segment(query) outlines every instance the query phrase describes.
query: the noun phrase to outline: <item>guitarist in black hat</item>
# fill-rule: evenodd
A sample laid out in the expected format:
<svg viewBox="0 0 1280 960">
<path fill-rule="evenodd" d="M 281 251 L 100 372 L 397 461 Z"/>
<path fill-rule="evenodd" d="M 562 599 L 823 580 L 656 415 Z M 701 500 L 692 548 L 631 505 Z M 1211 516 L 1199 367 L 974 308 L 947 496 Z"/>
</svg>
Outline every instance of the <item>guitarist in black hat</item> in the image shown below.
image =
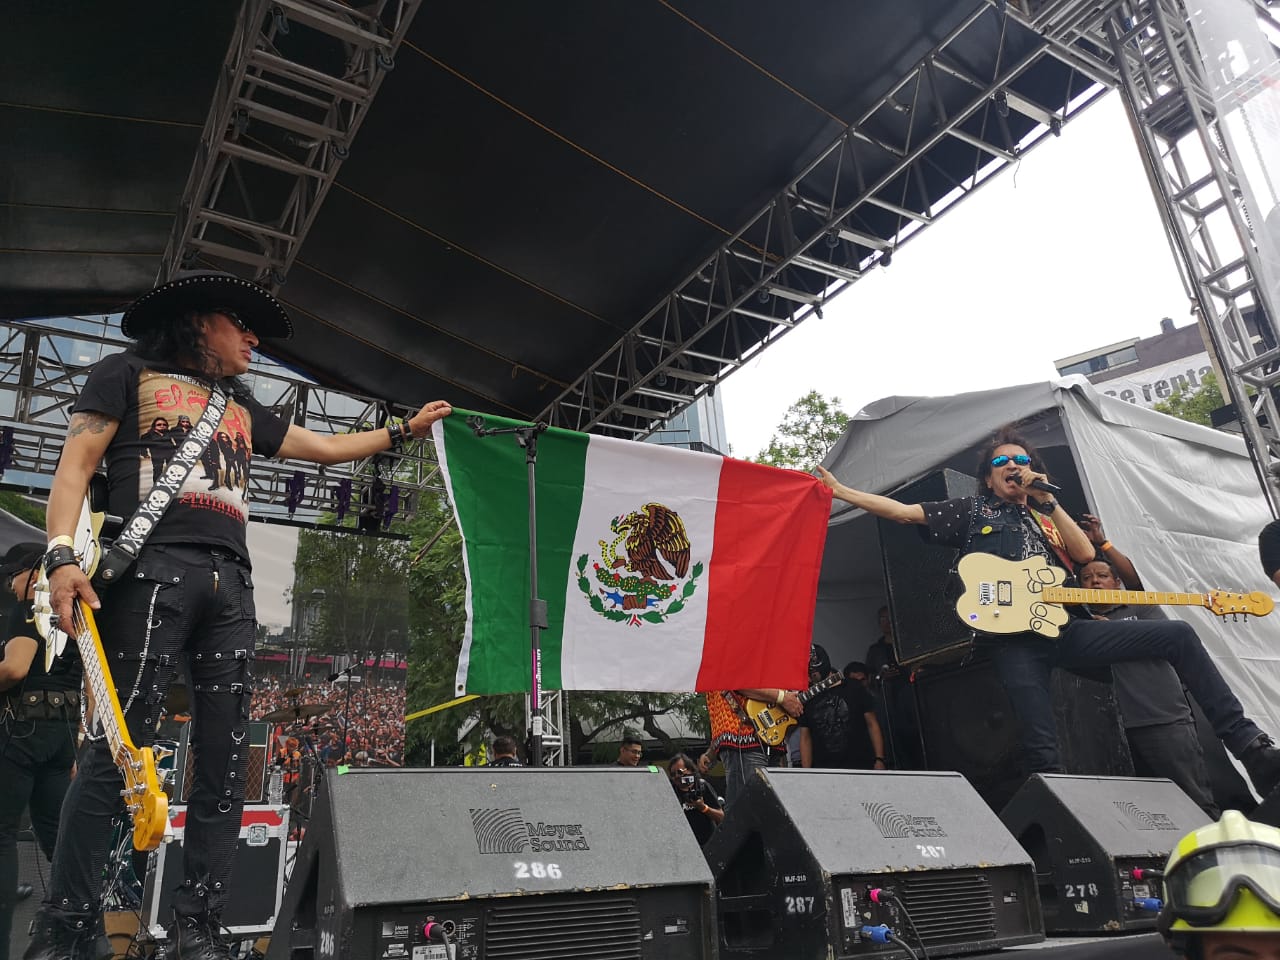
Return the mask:
<svg viewBox="0 0 1280 960">
<path fill-rule="evenodd" d="M 55 615 L 69 624 L 74 601 L 95 609 L 126 723 L 136 745 L 149 745 L 180 655 L 186 654 L 190 663 L 195 781 L 187 812 L 183 881 L 174 898 L 175 918 L 168 937 L 177 957 L 208 960 L 230 956 L 220 937 L 220 914 L 227 900 L 243 805 L 256 621 L 246 534 L 248 505 L 245 488 L 201 473 L 199 442 L 216 452 L 217 434 L 243 434 L 254 455 L 329 464 L 361 459 L 427 435 L 433 422 L 452 412 L 446 401 L 429 402 L 408 421 L 392 420 L 387 428 L 340 435 L 321 435 L 285 422 L 257 402 L 238 378 L 246 373 L 260 340 L 286 340 L 293 331 L 284 308 L 266 289 L 230 274 L 194 271 L 142 295 L 122 316 L 122 332 L 135 343 L 129 351 L 106 357 L 92 369 L 75 407 L 47 506 L 49 546 L 45 559 Z M 65 804 L 48 895 L 24 960 L 69 960 L 89 950 L 99 921 L 101 877 L 111 838 L 111 818 L 121 815 L 121 777 L 104 742 L 85 750 Z M 70 540 L 91 476 L 106 458 L 110 513 L 129 519 L 125 533 L 145 539 L 136 557 L 102 597 L 81 571 Z M 143 436 L 158 417 L 195 423 L 156 484 Z M 204 412 L 222 405 L 226 408 L 216 424 Z"/>
</svg>

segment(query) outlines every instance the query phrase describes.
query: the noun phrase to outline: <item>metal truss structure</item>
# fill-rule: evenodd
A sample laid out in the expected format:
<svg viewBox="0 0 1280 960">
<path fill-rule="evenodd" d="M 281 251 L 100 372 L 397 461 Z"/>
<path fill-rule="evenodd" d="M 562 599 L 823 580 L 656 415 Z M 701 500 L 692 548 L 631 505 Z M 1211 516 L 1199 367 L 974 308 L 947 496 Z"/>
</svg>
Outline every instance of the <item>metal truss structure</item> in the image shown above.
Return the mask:
<svg viewBox="0 0 1280 960">
<path fill-rule="evenodd" d="M 90 367 L 100 359 L 125 347 L 117 327 L 103 319 L 93 321 L 76 318 L 70 330 L 34 323 L 0 324 L 0 428 L 12 430 L 12 452 L 3 476 L 6 484 L 39 493 L 48 493 L 72 411 Z M 410 443 L 402 453 L 385 453 L 357 463 L 325 467 L 309 463 L 256 459 L 248 494 L 255 504 L 254 519 L 316 526 L 322 516 L 337 510 L 337 484 L 351 480 L 350 513 L 355 515 L 375 501 L 375 482 L 382 479 L 384 496 L 394 484 L 398 492 L 397 519 L 411 516 L 423 492 L 438 488 L 438 470 L 433 445 L 427 439 Z M 324 433 L 342 433 L 381 425 L 391 413 L 403 416 L 417 411 L 389 410 L 382 402 L 320 388 L 286 375 L 277 368 L 257 368 L 248 375 L 256 398 L 287 421 Z M 292 512 L 288 508 L 291 494 L 296 497 Z"/>
<path fill-rule="evenodd" d="M 542 704 L 539 713 L 541 725 L 542 766 L 563 766 L 572 765 L 565 729 L 565 690 L 543 690 L 541 694 Z M 525 697 L 525 730 L 534 730 L 531 694 Z"/>
<path fill-rule="evenodd" d="M 542 419 L 572 429 L 642 437 L 807 318 L 877 265 L 888 267 L 894 251 L 960 201 L 1102 95 L 1110 78 L 1104 66 L 1048 33 L 1029 53 L 1016 51 L 1008 33 L 999 31 L 1000 50 L 990 52 L 995 74 L 981 77 L 960 66 L 967 60 L 954 49 L 988 42 L 992 16 L 1016 16 L 1018 5 L 993 2 L 970 15 L 767 204 L 759 213 L 649 312 L 614 347 L 545 409 Z M 1082 89 L 1059 91 L 1064 109 L 1034 103 L 1013 91 L 1012 83 L 1047 57 L 1069 65 Z M 952 179 L 952 189 L 938 202 L 923 201 L 925 177 L 935 178 L 942 167 L 931 159 L 957 141 L 975 148 L 982 159 L 963 181 Z M 1033 131 L 1015 143 L 1006 121 L 1011 110 L 1033 121 Z M 943 101 L 956 102 L 956 89 L 965 91 L 962 108 L 946 110 Z M 1079 4 L 1056 2 L 1047 5 L 1051 14 Z M 887 139 L 885 131 L 899 131 L 899 139 Z"/>
<path fill-rule="evenodd" d="M 1260 216 L 1247 210 L 1248 185 L 1240 182 L 1241 158 L 1235 155 L 1207 74 L 1206 61 L 1214 58 L 1199 46 L 1186 6 L 1177 0 L 1147 0 L 1115 4 L 1096 24 L 1097 41 L 1110 51 L 1150 183 L 1160 205 L 1163 221 L 1225 392 L 1234 407 L 1261 485 L 1276 516 L 1280 498 L 1274 466 L 1280 455 L 1280 424 L 1273 387 L 1280 382 L 1280 350 L 1277 346 L 1275 287 L 1265 282 L 1254 227 L 1261 227 Z M 1243 308 L 1258 307 L 1251 318 L 1257 336 L 1246 326 Z M 1257 16 L 1271 18 L 1265 4 L 1256 3 Z"/>
<path fill-rule="evenodd" d="M 161 267 L 160 281 L 171 279 L 175 272 L 198 262 L 242 273 L 247 266 L 258 281 L 276 291 L 284 280 L 381 84 L 422 0 L 375 0 L 359 7 L 335 0 L 246 0 L 241 9 Z"/>
</svg>

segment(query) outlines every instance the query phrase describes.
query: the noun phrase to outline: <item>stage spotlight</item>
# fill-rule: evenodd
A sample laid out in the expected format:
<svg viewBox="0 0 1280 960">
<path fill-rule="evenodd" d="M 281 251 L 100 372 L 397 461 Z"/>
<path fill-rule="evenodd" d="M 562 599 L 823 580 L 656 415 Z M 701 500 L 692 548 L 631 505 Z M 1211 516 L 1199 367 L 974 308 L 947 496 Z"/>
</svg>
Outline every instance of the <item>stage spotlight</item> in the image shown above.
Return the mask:
<svg viewBox="0 0 1280 960">
<path fill-rule="evenodd" d="M 1003 89 L 996 92 L 993 99 L 995 104 L 997 114 L 1002 118 L 1007 118 L 1009 115 L 1009 106 L 1007 92 Z"/>
<path fill-rule="evenodd" d="M 879 256 L 878 263 L 882 268 L 886 268 L 890 266 L 892 261 L 892 251 L 887 249 Z"/>
<path fill-rule="evenodd" d="M 836 248 L 840 242 L 840 238 L 838 233 L 835 229 L 827 232 L 825 239 L 826 245 L 830 248 Z"/>
<path fill-rule="evenodd" d="M 771 296 L 769 292 L 765 289 L 760 289 L 757 294 L 757 301 L 762 304 L 767 304 L 770 302 Z"/>
<path fill-rule="evenodd" d="M 660 371 L 655 378 L 655 387 L 664 388 L 668 385 L 669 379 L 665 372 Z"/>
</svg>

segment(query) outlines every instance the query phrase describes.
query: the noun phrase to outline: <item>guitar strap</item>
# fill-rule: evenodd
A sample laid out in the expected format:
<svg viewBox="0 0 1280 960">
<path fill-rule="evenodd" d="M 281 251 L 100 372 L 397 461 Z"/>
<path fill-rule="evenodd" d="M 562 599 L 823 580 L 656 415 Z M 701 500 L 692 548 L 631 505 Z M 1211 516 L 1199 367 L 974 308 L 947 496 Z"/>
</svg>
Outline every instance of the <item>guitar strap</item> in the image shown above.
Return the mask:
<svg viewBox="0 0 1280 960">
<path fill-rule="evenodd" d="M 202 457 L 226 411 L 228 397 L 221 385 L 214 383 L 203 413 L 187 437 L 175 452 L 165 472 L 153 486 L 101 560 L 95 579 L 102 586 L 110 586 L 124 575 L 137 559 L 143 546 L 152 534 Z"/>
<path fill-rule="evenodd" d="M 1050 517 L 1035 510 L 1030 510 L 1037 522 L 1047 544 L 1056 554 L 1069 574 L 1075 571 L 1075 567 L 1065 547 L 1065 541 L 1062 534 Z"/>
</svg>

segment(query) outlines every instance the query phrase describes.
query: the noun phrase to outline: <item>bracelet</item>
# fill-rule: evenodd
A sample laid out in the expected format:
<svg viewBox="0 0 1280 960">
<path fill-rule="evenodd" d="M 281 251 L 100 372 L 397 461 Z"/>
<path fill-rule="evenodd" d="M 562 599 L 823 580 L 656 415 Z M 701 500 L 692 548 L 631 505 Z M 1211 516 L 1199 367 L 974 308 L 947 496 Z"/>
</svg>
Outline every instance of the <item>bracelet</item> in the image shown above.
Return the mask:
<svg viewBox="0 0 1280 960">
<path fill-rule="evenodd" d="M 47 551 L 59 546 L 74 547 L 74 539 L 69 535 L 60 535 L 52 538 L 48 544 Z"/>
<path fill-rule="evenodd" d="M 1110 551 L 1113 547 L 1112 543 L 1108 540 L 1104 540 L 1104 541 L 1099 547 L 1099 552 L 1105 552 Z"/>
<path fill-rule="evenodd" d="M 63 544 L 58 544 L 48 551 L 44 558 L 44 567 L 46 576 L 60 567 L 68 565 L 79 564 L 73 547 Z"/>
<path fill-rule="evenodd" d="M 402 449 L 405 437 L 405 425 L 403 421 L 393 418 L 389 418 L 386 428 L 390 438 L 391 448 L 397 450 Z"/>
<path fill-rule="evenodd" d="M 1052 499 L 1046 502 L 1039 502 L 1031 500 L 1028 501 L 1035 510 L 1046 516 L 1053 513 L 1057 509 L 1058 505 L 1057 501 Z"/>
<path fill-rule="evenodd" d="M 405 441 L 415 439 L 408 417 L 401 420 L 403 437 L 404 437 Z"/>
</svg>

